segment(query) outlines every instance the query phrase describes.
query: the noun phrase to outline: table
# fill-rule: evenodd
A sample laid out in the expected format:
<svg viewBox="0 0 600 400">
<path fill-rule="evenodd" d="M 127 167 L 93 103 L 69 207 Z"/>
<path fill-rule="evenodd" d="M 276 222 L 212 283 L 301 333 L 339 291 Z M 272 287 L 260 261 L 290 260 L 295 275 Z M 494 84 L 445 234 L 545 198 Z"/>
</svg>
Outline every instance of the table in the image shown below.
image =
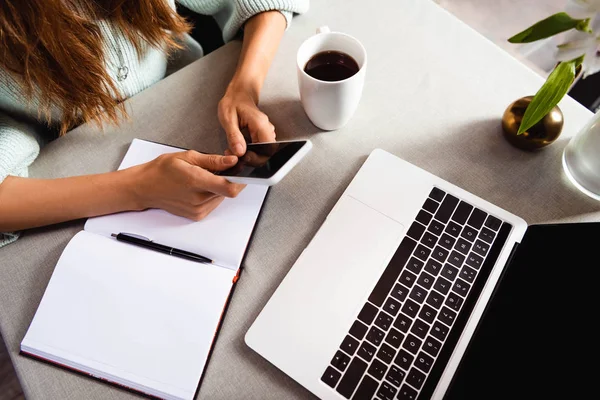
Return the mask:
<svg viewBox="0 0 600 400">
<path fill-rule="evenodd" d="M 313 1 L 309 13 L 296 18 L 285 36 L 265 84 L 260 104 L 277 128 L 278 139 L 311 138 L 314 150 L 282 181 L 271 190 L 245 262 L 245 268 L 232 299 L 203 382 L 197 397 L 208 399 L 310 399 L 312 395 L 246 346 L 243 339 L 247 330 L 373 148 L 381 147 L 524 218 L 528 223 L 600 220 L 599 204 L 577 191 L 568 181 L 561 168 L 561 153 L 568 140 L 593 114 L 567 96 L 560 104 L 566 118 L 563 133 L 554 144 L 534 154 L 513 148 L 501 135 L 500 119 L 505 108 L 516 98 L 535 93 L 543 82 L 542 78 L 433 2 L 420 0 L 378 0 L 377 11 L 368 13 L 364 2 L 356 0 Z M 50 178 L 115 170 L 133 137 L 138 137 L 206 151 L 221 152 L 227 144 L 217 119 L 217 104 L 233 72 L 241 46 L 232 42 L 127 101 L 132 118 L 119 128 L 108 126 L 103 132 L 91 125 L 84 125 L 47 146 L 31 168 L 31 176 Z M 83 228 L 83 220 L 27 231 L 19 241 L 0 250 L 0 326 L 27 399 L 129 399 L 137 395 L 18 355 L 18 348 L 37 307 L 60 254 L 73 235 Z M 323 133 L 309 122 L 300 105 L 296 79 L 295 53 L 301 42 L 321 25 L 359 37 L 365 46 L 369 57 L 364 94 L 355 116 L 344 129 Z"/>
</svg>

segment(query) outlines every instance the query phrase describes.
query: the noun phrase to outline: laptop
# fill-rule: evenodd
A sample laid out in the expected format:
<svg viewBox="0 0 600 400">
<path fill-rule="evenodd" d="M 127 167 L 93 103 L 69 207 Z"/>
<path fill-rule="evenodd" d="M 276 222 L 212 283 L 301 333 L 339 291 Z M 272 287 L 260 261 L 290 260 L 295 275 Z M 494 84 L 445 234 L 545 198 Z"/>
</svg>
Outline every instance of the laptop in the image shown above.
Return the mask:
<svg viewBox="0 0 600 400">
<path fill-rule="evenodd" d="M 568 306 L 569 292 L 589 284 L 584 276 L 566 270 L 567 265 L 578 265 L 595 252 L 593 243 L 600 230 L 595 223 L 541 225 L 529 226 L 523 219 L 381 149 L 375 149 L 368 157 L 309 244 L 296 261 L 245 335 L 247 345 L 321 399 L 361 399 L 400 400 L 488 398 L 541 398 L 542 393 L 556 394 L 565 386 L 563 378 L 549 384 L 553 376 L 562 377 L 573 374 L 565 342 L 573 347 L 585 329 L 572 329 L 566 322 L 598 302 L 583 302 L 577 307 Z M 579 320 L 579 328 L 589 323 L 589 316 Z M 571 385 L 568 398 L 578 385 Z"/>
</svg>

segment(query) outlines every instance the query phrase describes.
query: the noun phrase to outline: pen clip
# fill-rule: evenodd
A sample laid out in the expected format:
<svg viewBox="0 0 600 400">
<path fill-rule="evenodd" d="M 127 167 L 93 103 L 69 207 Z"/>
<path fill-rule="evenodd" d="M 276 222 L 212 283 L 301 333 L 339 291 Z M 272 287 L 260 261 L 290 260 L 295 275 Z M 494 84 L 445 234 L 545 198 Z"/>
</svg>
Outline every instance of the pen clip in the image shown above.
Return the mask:
<svg viewBox="0 0 600 400">
<path fill-rule="evenodd" d="M 153 241 L 149 238 L 142 235 L 132 233 L 124 232 L 119 233 L 125 235 L 126 235 L 131 237 L 151 242 Z"/>
</svg>

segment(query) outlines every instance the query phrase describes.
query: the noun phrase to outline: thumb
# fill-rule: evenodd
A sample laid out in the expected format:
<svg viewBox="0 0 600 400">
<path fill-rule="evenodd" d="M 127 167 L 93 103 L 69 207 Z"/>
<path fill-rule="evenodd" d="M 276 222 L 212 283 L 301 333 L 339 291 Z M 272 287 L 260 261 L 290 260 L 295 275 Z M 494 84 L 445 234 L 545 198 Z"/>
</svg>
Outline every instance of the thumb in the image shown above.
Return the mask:
<svg viewBox="0 0 600 400">
<path fill-rule="evenodd" d="M 204 154 L 191 150 L 185 152 L 185 157 L 187 161 L 191 164 L 202 168 L 211 171 L 221 171 L 232 167 L 237 164 L 238 159 L 236 156 L 230 155 L 225 156 L 213 154 Z"/>
<path fill-rule="evenodd" d="M 229 147 L 232 153 L 238 156 L 242 156 L 246 150 L 246 141 L 239 127 L 238 116 L 235 109 L 231 109 L 231 110 L 219 112 L 219 119 L 225 131 Z"/>
</svg>

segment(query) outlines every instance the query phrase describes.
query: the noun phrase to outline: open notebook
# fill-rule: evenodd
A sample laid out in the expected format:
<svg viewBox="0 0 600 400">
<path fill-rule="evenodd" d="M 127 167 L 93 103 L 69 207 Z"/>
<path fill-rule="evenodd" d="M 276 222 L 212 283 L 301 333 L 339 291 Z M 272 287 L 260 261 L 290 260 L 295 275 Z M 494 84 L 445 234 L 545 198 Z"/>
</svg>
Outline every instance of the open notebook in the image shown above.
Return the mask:
<svg viewBox="0 0 600 400">
<path fill-rule="evenodd" d="M 122 213 L 88 219 L 83 230 L 75 235 L 63 252 L 57 264 L 35 315 L 21 344 L 21 352 L 155 397 L 167 399 L 193 399 L 231 291 L 236 280 L 248 244 L 267 192 L 268 187 L 248 185 L 236 199 L 227 199 L 204 220 L 195 222 L 158 210 Z M 215 264 L 204 264 L 175 257 L 114 240 L 110 233 L 133 233 L 150 238 L 156 242 L 203 255 L 214 260 Z M 134 139 L 119 169 L 149 161 L 161 154 L 183 150 L 159 144 Z"/>
</svg>

